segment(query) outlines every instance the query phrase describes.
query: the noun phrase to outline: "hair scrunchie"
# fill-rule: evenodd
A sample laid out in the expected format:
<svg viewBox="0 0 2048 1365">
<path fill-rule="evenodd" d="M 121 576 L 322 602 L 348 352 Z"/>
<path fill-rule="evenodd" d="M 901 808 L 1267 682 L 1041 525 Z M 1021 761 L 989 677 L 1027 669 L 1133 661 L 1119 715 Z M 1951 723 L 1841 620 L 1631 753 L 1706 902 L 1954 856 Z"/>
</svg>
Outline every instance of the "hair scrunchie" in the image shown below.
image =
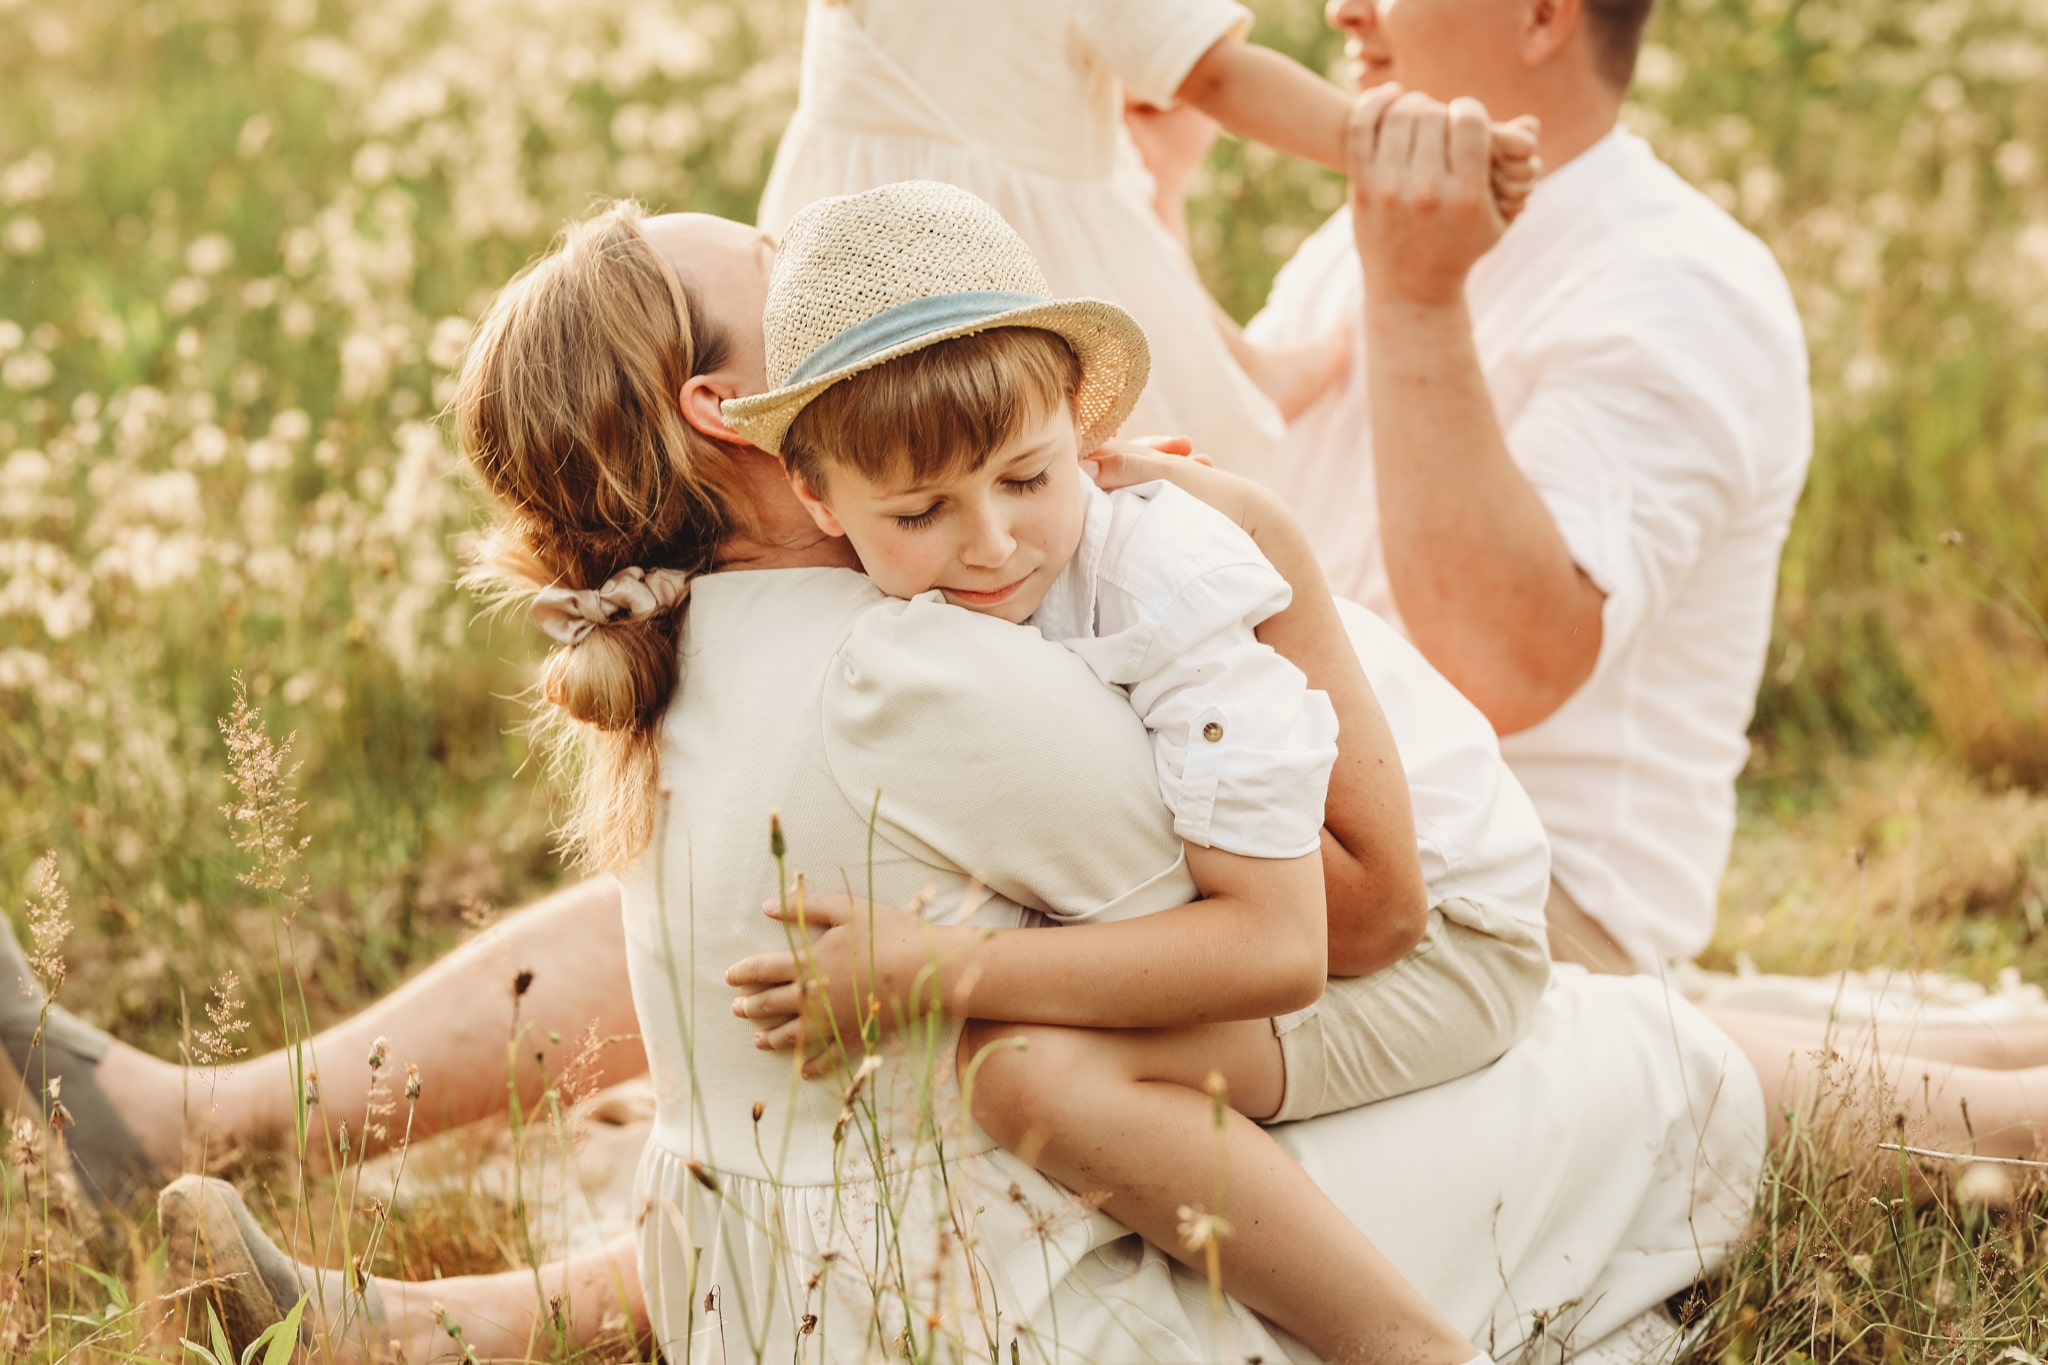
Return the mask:
<svg viewBox="0 0 2048 1365">
<path fill-rule="evenodd" d="M 532 607 L 532 618 L 544 633 L 562 645 L 577 646 L 597 627 L 644 619 L 675 609 L 688 597 L 691 575 L 684 570 L 668 568 L 646 569 L 634 565 L 612 576 L 598 589 L 570 589 L 554 584 L 538 593 Z"/>
</svg>

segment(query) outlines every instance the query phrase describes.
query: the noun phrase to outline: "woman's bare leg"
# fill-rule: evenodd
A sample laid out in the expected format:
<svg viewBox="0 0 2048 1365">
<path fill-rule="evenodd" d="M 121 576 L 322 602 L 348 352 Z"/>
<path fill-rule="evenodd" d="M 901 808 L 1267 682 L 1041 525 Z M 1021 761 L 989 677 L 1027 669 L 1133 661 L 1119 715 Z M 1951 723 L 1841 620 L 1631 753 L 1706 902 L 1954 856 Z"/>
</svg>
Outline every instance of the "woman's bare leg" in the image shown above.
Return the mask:
<svg viewBox="0 0 2048 1365">
<path fill-rule="evenodd" d="M 1000 1144 L 1079 1193 L 1107 1192 L 1106 1211 L 1157 1247 L 1194 1268 L 1203 1266 L 1203 1251 L 1190 1251 L 1180 1233 L 1182 1205 L 1218 1211 L 1230 1225 L 1221 1242 L 1221 1284 L 1235 1298 L 1279 1323 L 1326 1360 L 1463 1364 L 1478 1351 L 1428 1304 L 1271 1136 L 1244 1114 L 1270 1115 L 1282 1102 L 1284 1065 L 1269 1021 L 1259 1020 L 1167 1030 L 1116 1031 L 970 1023 L 962 1042 L 963 1069 L 977 1054 L 983 1058 L 973 1084 L 973 1114 Z M 1236 1109 L 1218 1115 L 1203 1086 L 1211 1073 L 1222 1075 Z M 1028 1046 L 987 1049 L 992 1042 L 1022 1037 Z M 1226 1183 L 1220 1210 L 1216 1208 L 1219 1172 Z"/>
<path fill-rule="evenodd" d="M 479 1359 L 551 1359 L 550 1338 L 557 1330 L 565 1333 L 572 1348 L 587 1347 L 600 1337 L 630 1328 L 639 1339 L 648 1333 L 648 1317 L 638 1275 L 635 1243 L 629 1235 L 593 1252 L 539 1268 L 417 1282 L 380 1279 L 375 1282 L 386 1318 L 375 1324 L 349 1324 L 336 1356 L 354 1360 L 366 1344 L 373 1359 L 400 1359 L 413 1365 L 464 1358 L 464 1347 Z"/>
<path fill-rule="evenodd" d="M 382 1075 L 390 1098 L 402 1094 L 406 1063 L 418 1064 L 423 1085 L 412 1133 L 417 1137 L 506 1111 L 515 1064 L 522 1103 L 531 1103 L 572 1058 L 588 1025 L 613 1042 L 597 1055 L 596 1083 L 610 1084 L 647 1070 L 628 988 L 620 899 L 616 881 L 602 877 L 565 889 L 503 919 L 370 1007 L 314 1036 L 306 1049 L 308 1066 L 317 1067 L 320 1114 L 360 1135 L 373 1077 L 367 1059 L 380 1036 L 392 1044 Z M 158 1165 L 168 1171 L 184 1167 L 188 1139 L 206 1130 L 245 1143 L 274 1141 L 291 1132 L 293 1117 L 292 1058 L 282 1050 L 218 1068 L 184 1068 L 116 1042 L 98 1065 L 99 1080 Z M 515 1010 L 514 983 L 523 971 L 533 974 Z"/>
<path fill-rule="evenodd" d="M 1857 1106 L 1885 1105 L 1884 1113 L 1904 1116 L 1908 1141 L 1959 1154 L 2028 1159 L 2036 1156 L 2048 1131 L 2048 1067 L 1997 1069 L 1966 1065 L 1905 1051 L 1912 1041 L 1888 1040 L 1851 1025 L 1729 1009 L 1709 1009 L 1704 1011 L 1738 1043 L 1759 1073 L 1775 1140 L 1783 1136 L 1795 1116 L 1826 1119 Z"/>
</svg>

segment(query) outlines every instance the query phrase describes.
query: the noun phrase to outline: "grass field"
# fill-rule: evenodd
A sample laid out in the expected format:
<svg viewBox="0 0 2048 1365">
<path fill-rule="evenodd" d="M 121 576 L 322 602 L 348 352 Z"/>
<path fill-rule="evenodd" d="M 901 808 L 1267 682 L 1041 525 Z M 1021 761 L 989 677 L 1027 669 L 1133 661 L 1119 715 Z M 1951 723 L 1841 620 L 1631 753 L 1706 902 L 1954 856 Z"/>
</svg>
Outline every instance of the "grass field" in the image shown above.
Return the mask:
<svg viewBox="0 0 2048 1365">
<path fill-rule="evenodd" d="M 514 728 L 534 633 L 480 619 L 451 583 L 473 510 L 436 417 L 479 306 L 565 220 L 607 193 L 747 217 L 795 92 L 801 10 L 770 0 L 391 0 L 356 7 L 315 0 L 0 0 L 0 774 L 0 880 L 18 920 L 46 852 L 69 894 L 69 1003 L 171 1056 L 224 970 L 275 998 L 271 927 L 282 894 L 249 888 L 220 727 L 240 678 L 271 734 L 295 733 L 307 893 L 293 902 L 307 1012 L 316 1023 L 381 991 L 460 936 L 480 906 L 514 904 L 560 877 L 548 848 L 549 799 Z M 1770 242 L 1793 280 L 1811 340 L 1819 433 L 1813 472 L 1789 547 L 1721 933 L 1708 960 L 1798 971 L 1904 960 L 1989 980 L 2005 965 L 2048 980 L 2048 697 L 2048 74 L 2048 11 L 2039 0 L 1675 0 L 1659 14 L 1629 117 L 1674 165 Z M 1897 1168 L 1820 1146 L 1788 1153 L 1777 1184 L 1820 1202 L 1768 1218 L 1709 1339 L 1717 1360 L 1997 1360 L 2006 1349 L 2048 1353 L 2032 1187 L 2013 1211 L 1872 1213 L 1900 1191 Z M 1229 145 L 1213 161 L 1193 223 L 1202 268 L 1229 308 L 1247 314 L 1290 249 L 1342 196 L 1334 178 Z M 58 1289 L 26 1258 L 69 1244 L 23 1198 L 36 1181 L 11 1154 L 0 1347 L 55 1361 L 97 1330 L 50 1314 L 100 1312 L 111 1291 L 68 1270 Z M 1263 0 L 1258 37 L 1324 66 L 1336 52 L 1313 4 Z M 107 1262 L 131 1288 L 149 1279 L 142 1242 Z M 85 1354 L 175 1353 L 113 1332 Z M 276 1043 L 285 1022 L 259 1004 L 248 1041 Z M 487 1251 L 447 1259 L 475 1266 L 515 1243 L 471 1228 Z M 1820 1227 L 1841 1241 L 1833 1262 L 1806 1255 Z M 406 1256 L 434 1250 L 424 1222 Z"/>
</svg>

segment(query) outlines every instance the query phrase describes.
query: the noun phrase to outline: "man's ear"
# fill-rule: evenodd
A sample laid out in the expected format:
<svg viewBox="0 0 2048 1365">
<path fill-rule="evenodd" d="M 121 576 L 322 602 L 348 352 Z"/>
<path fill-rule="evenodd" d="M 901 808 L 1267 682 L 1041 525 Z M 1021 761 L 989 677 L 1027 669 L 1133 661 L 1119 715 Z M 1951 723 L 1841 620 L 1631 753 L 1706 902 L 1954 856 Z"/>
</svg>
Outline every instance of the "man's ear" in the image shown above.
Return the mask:
<svg viewBox="0 0 2048 1365">
<path fill-rule="evenodd" d="M 746 445 L 751 444 L 726 422 L 722 414 L 722 404 L 725 400 L 740 396 L 729 382 L 717 374 L 697 375 L 686 381 L 679 396 L 679 406 L 686 421 L 703 435 L 724 443 Z"/>
<path fill-rule="evenodd" d="M 785 470 L 790 488 L 823 534 L 831 537 L 846 538 L 846 533 L 843 526 L 819 494 L 800 473 L 792 468 Z"/>
<path fill-rule="evenodd" d="M 1519 46 L 1524 65 L 1533 68 L 1544 66 L 1580 35 L 1583 0 L 1528 0 Z"/>
</svg>

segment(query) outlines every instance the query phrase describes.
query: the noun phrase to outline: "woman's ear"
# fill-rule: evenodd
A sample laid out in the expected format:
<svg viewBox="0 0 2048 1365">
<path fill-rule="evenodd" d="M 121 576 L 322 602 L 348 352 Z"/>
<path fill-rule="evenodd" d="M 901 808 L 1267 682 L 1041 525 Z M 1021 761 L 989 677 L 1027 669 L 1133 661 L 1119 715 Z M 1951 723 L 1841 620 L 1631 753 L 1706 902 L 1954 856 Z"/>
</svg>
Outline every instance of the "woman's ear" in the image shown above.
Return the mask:
<svg viewBox="0 0 2048 1365">
<path fill-rule="evenodd" d="M 748 441 L 726 422 L 722 414 L 722 403 L 728 399 L 740 396 L 719 374 L 696 375 L 686 381 L 679 396 L 679 407 L 686 421 L 703 435 L 726 444 L 750 445 Z"/>
<path fill-rule="evenodd" d="M 823 534 L 837 538 L 847 538 L 842 524 L 817 492 L 800 473 L 791 467 L 786 473 L 790 488 Z"/>
</svg>

